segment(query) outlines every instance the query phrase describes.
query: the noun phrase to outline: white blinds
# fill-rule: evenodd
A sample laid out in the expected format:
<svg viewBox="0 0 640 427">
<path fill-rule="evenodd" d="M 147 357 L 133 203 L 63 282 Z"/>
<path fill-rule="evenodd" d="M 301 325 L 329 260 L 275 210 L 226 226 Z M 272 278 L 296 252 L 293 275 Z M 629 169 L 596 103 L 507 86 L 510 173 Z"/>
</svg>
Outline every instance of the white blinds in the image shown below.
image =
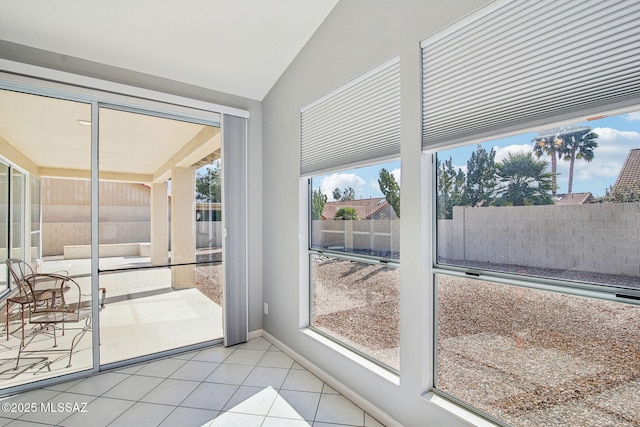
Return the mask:
<svg viewBox="0 0 640 427">
<path fill-rule="evenodd" d="M 640 2 L 636 0 L 567 0 L 517 1 L 513 0 L 494 3 L 450 29 L 437 34 L 422 43 L 423 69 L 423 149 L 474 139 L 502 130 L 514 130 L 526 124 L 538 125 L 554 119 L 574 118 L 577 112 L 597 113 L 599 109 L 616 105 L 630 105 L 640 92 Z"/>
<path fill-rule="evenodd" d="M 222 145 L 224 166 L 223 193 L 223 204 L 224 238 L 223 242 L 224 264 L 223 276 L 224 284 L 223 292 L 224 346 L 230 346 L 248 341 L 248 272 L 247 219 L 247 119 L 224 114 L 222 122 Z"/>
<path fill-rule="evenodd" d="M 308 175 L 322 171 L 328 171 L 342 166 L 361 164 L 369 160 L 396 157 L 400 152 L 400 73 L 399 58 L 394 58 L 346 85 L 325 96 L 301 110 L 301 175 Z"/>
</svg>

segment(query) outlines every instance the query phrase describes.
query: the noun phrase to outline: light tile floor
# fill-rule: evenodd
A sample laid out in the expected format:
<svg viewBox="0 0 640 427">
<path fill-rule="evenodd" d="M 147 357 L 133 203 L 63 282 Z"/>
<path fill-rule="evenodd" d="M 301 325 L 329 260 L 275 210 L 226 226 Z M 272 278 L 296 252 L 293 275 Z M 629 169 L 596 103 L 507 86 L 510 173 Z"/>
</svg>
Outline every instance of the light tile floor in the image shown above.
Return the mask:
<svg viewBox="0 0 640 427">
<path fill-rule="evenodd" d="M 380 423 L 304 368 L 264 338 L 255 338 L 244 344 L 228 348 L 213 347 L 119 369 L 5 398 L 0 401 L 0 426 L 34 426 L 38 425 L 110 427 L 123 426 L 181 426 L 296 427 L 363 426 L 380 427 Z"/>
</svg>

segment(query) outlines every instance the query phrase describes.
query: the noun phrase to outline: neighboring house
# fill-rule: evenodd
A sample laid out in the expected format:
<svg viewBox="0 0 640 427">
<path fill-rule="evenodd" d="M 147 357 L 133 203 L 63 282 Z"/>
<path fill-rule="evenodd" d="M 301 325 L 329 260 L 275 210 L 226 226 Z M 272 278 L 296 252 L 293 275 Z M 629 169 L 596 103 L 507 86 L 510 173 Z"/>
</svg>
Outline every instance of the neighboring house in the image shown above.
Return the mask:
<svg viewBox="0 0 640 427">
<path fill-rule="evenodd" d="M 355 209 L 359 219 L 363 220 L 366 219 L 397 219 L 397 215 L 385 198 L 371 198 L 367 199 L 363 199 L 343 201 L 336 201 L 326 202 L 320 219 L 333 219 L 337 211 L 342 208 L 350 207 Z"/>
<path fill-rule="evenodd" d="M 588 192 L 584 193 L 559 194 L 555 195 L 554 199 L 556 205 L 579 205 L 583 204 L 590 203 L 593 198 L 592 193 Z"/>
<path fill-rule="evenodd" d="M 621 169 L 613 188 L 634 188 L 640 187 L 640 147 L 629 151 L 628 155 Z"/>
</svg>

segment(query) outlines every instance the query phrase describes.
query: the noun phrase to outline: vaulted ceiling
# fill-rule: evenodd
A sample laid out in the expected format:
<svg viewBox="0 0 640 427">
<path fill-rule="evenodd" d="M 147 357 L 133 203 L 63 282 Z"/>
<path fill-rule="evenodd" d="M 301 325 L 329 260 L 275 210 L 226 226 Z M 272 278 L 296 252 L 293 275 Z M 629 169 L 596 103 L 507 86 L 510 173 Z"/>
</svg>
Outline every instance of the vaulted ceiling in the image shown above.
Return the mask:
<svg viewBox="0 0 640 427">
<path fill-rule="evenodd" d="M 105 1 L 67 0 L 61 1 L 39 0 L 22 1 L 0 0 L 0 42 L 0 50 L 9 43 L 159 77 L 255 100 L 262 100 L 339 0 L 165 0 Z M 0 155 L 40 176 L 89 177 L 91 134 L 87 123 L 91 118 L 90 105 L 38 96 L 0 91 Z M 219 129 L 199 125 L 137 114 L 103 110 L 100 114 L 100 174 L 105 179 L 150 182 L 167 179 L 172 166 L 200 165 L 219 156 Z"/>
<path fill-rule="evenodd" d="M 39 0 L 20 1 L 0 0 L 0 40 L 6 41 L 190 84 L 261 101 L 335 5 L 338 0 L 129 0 L 102 1 L 68 0 L 61 1 Z"/>
</svg>

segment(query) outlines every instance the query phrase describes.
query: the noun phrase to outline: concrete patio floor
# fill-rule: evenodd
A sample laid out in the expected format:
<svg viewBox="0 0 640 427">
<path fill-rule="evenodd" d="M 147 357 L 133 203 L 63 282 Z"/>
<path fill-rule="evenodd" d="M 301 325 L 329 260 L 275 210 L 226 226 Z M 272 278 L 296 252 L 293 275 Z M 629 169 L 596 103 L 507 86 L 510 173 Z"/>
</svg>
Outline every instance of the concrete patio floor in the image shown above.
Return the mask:
<svg viewBox="0 0 640 427">
<path fill-rule="evenodd" d="M 171 289 L 171 269 L 166 268 L 131 270 L 100 275 L 100 286 L 107 289 L 105 308 L 100 309 L 100 365 L 109 364 L 194 344 L 206 342 L 222 338 L 222 308 L 195 288 L 179 290 Z M 86 333 L 81 339 L 73 354 L 71 367 L 67 367 L 69 353 L 54 353 L 52 338 L 44 336 L 33 341 L 26 349 L 48 350 L 40 353 L 24 354 L 16 371 L 16 359 L 21 341 L 20 316 L 10 316 L 10 332 L 8 341 L 3 327 L 0 345 L 0 390 L 5 388 L 92 368 L 93 358 L 91 332 Z M 55 260 L 45 262 L 40 271 L 47 272 L 65 271 L 76 280 L 86 294 L 90 293 L 90 260 Z M 149 258 L 137 258 L 119 257 L 100 260 L 100 269 L 125 268 L 149 265 Z M 68 325 L 65 336 L 59 337 L 59 349 L 68 348 L 74 335 L 73 325 Z M 28 337 L 32 326 L 26 325 L 25 331 Z M 98 325 L 94 318 L 93 327 Z M 2 305 L 2 313 L 6 313 Z"/>
</svg>

